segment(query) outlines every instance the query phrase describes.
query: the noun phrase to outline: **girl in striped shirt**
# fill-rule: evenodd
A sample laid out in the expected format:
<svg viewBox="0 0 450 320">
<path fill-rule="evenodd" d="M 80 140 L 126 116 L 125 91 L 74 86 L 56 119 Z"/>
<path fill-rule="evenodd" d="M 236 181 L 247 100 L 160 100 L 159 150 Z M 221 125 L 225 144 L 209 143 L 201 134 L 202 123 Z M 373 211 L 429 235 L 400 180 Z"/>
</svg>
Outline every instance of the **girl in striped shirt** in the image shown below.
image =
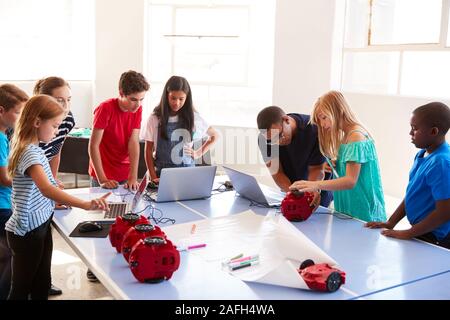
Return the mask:
<svg viewBox="0 0 450 320">
<path fill-rule="evenodd" d="M 75 125 L 75 120 L 71 111 L 70 110 L 72 96 L 70 86 L 67 81 L 59 77 L 53 76 L 41 79 L 36 82 L 33 92 L 34 95 L 43 94 L 49 95 L 55 98 L 64 110 L 65 116 L 62 122 L 59 126 L 55 137 L 49 143 L 41 142 L 38 144 L 43 150 L 49 162 L 53 177 L 54 177 L 57 184 L 61 189 L 65 189 L 63 185 L 57 178 L 59 167 L 62 147 L 67 136 L 74 127 Z M 62 294 L 62 290 L 50 283 L 49 286 L 49 295 L 57 295 Z M 55 210 L 68 208 L 60 204 L 55 204 Z"/>
<path fill-rule="evenodd" d="M 57 179 L 57 175 L 59 167 L 62 146 L 63 146 L 65 139 L 75 125 L 75 120 L 71 111 L 70 110 L 72 96 L 70 87 L 67 81 L 59 77 L 52 76 L 39 80 L 35 85 L 33 92 L 34 95 L 43 94 L 49 95 L 55 98 L 62 107 L 63 107 L 65 116 L 59 127 L 55 137 L 49 142 L 40 142 L 39 146 L 43 149 L 50 165 L 52 173 L 57 183 L 61 187 L 63 187 L 62 183 Z"/>
<path fill-rule="evenodd" d="M 54 138 L 64 117 L 64 110 L 54 98 L 44 95 L 37 95 L 30 99 L 26 104 L 19 119 L 12 141 L 11 152 L 8 168 L 8 172 L 12 179 L 12 215 L 6 224 L 7 241 L 13 255 L 12 262 L 12 279 L 11 288 L 8 299 L 47 299 L 50 280 L 50 269 L 53 243 L 49 227 L 53 212 L 55 202 L 77 207 L 87 210 L 108 209 L 106 199 L 109 194 L 97 199 L 86 201 L 70 196 L 58 188 L 43 150 L 39 146 L 39 141 L 48 142 Z"/>
</svg>

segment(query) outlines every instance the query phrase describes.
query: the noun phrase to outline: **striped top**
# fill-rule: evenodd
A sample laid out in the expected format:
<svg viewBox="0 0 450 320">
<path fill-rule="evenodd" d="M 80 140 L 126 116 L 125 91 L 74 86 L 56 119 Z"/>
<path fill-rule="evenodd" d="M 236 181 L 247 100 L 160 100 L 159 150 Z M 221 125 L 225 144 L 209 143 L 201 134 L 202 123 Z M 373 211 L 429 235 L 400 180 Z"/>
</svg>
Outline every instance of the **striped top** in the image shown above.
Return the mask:
<svg viewBox="0 0 450 320">
<path fill-rule="evenodd" d="M 44 197 L 32 179 L 25 172 L 31 165 L 41 165 L 43 168 L 47 177 L 52 184 L 56 186 L 48 161 L 42 149 L 36 145 L 30 144 L 25 149 L 21 157 L 13 179 L 12 188 L 12 217 L 6 222 L 5 230 L 12 232 L 17 235 L 23 236 L 28 232 L 38 227 L 47 221 L 51 216 L 53 212 L 55 204 L 53 200 Z"/>
<path fill-rule="evenodd" d="M 70 110 L 68 114 L 59 126 L 57 135 L 53 138 L 50 142 L 46 143 L 41 142 L 39 145 L 44 151 L 46 156 L 49 161 L 59 153 L 66 137 L 75 126 L 75 121 L 73 115 Z"/>
</svg>

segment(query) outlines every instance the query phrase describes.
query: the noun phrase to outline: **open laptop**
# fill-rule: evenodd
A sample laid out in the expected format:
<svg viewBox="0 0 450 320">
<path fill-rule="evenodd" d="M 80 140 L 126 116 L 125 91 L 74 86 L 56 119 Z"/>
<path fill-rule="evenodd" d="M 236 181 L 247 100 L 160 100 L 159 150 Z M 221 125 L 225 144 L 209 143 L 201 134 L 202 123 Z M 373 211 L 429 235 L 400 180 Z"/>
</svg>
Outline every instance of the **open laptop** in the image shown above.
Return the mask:
<svg viewBox="0 0 450 320">
<path fill-rule="evenodd" d="M 199 166 L 197 167 L 187 167 L 165 168 L 161 170 L 159 185 L 157 191 L 149 191 L 149 194 L 152 200 L 156 202 L 163 202 L 200 199 L 210 197 L 217 167 L 215 166 Z"/>
<path fill-rule="evenodd" d="M 259 185 L 255 177 L 228 167 L 223 166 L 224 169 L 231 181 L 235 190 L 243 197 L 260 204 L 269 207 L 277 207 L 281 205 L 281 202 L 285 196 L 284 192 L 279 191 L 277 192 L 270 188 L 262 185 Z"/>
<path fill-rule="evenodd" d="M 134 211 L 138 204 L 146 187 L 147 183 L 147 175 L 145 174 L 142 180 L 139 185 L 138 189 L 135 194 L 132 201 L 128 202 L 124 201 L 120 202 L 108 202 L 109 207 L 111 211 L 98 211 L 90 212 L 92 219 L 99 220 L 114 221 L 117 216 L 122 216 L 127 213 L 134 212 Z"/>
</svg>

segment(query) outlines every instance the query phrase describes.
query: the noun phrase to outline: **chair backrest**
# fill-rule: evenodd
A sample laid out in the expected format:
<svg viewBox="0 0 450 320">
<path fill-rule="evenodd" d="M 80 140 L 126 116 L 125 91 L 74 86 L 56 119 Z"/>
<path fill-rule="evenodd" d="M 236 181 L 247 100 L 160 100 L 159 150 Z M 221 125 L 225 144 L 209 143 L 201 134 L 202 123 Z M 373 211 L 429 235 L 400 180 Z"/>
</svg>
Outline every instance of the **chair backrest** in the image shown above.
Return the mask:
<svg viewBox="0 0 450 320">
<path fill-rule="evenodd" d="M 89 161 L 89 156 L 88 152 L 89 138 L 87 137 L 77 137 L 67 136 L 61 151 L 61 159 L 60 163 L 59 172 L 80 174 L 84 175 L 88 175 Z M 138 177 L 142 177 L 147 170 L 145 160 L 145 155 L 144 148 L 145 144 L 142 140 L 140 143 L 140 153 L 138 169 Z"/>
</svg>

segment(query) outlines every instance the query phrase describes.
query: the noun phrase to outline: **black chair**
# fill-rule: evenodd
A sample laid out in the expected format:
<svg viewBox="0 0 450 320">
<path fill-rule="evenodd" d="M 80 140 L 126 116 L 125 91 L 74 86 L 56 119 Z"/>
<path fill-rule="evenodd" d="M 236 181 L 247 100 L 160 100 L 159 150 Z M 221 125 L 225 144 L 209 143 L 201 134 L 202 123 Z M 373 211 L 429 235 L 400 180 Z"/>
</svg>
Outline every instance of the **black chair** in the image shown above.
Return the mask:
<svg viewBox="0 0 450 320">
<path fill-rule="evenodd" d="M 88 147 L 89 143 L 89 138 L 83 137 L 76 137 L 68 136 L 65 141 L 61 151 L 61 159 L 59 168 L 59 172 L 67 173 L 71 173 L 75 174 L 75 184 L 78 188 L 78 174 L 84 175 L 88 175 L 89 161 Z M 138 177 L 142 178 L 146 171 L 145 157 L 144 150 L 144 142 L 140 142 L 140 156 L 138 168 Z"/>
</svg>

